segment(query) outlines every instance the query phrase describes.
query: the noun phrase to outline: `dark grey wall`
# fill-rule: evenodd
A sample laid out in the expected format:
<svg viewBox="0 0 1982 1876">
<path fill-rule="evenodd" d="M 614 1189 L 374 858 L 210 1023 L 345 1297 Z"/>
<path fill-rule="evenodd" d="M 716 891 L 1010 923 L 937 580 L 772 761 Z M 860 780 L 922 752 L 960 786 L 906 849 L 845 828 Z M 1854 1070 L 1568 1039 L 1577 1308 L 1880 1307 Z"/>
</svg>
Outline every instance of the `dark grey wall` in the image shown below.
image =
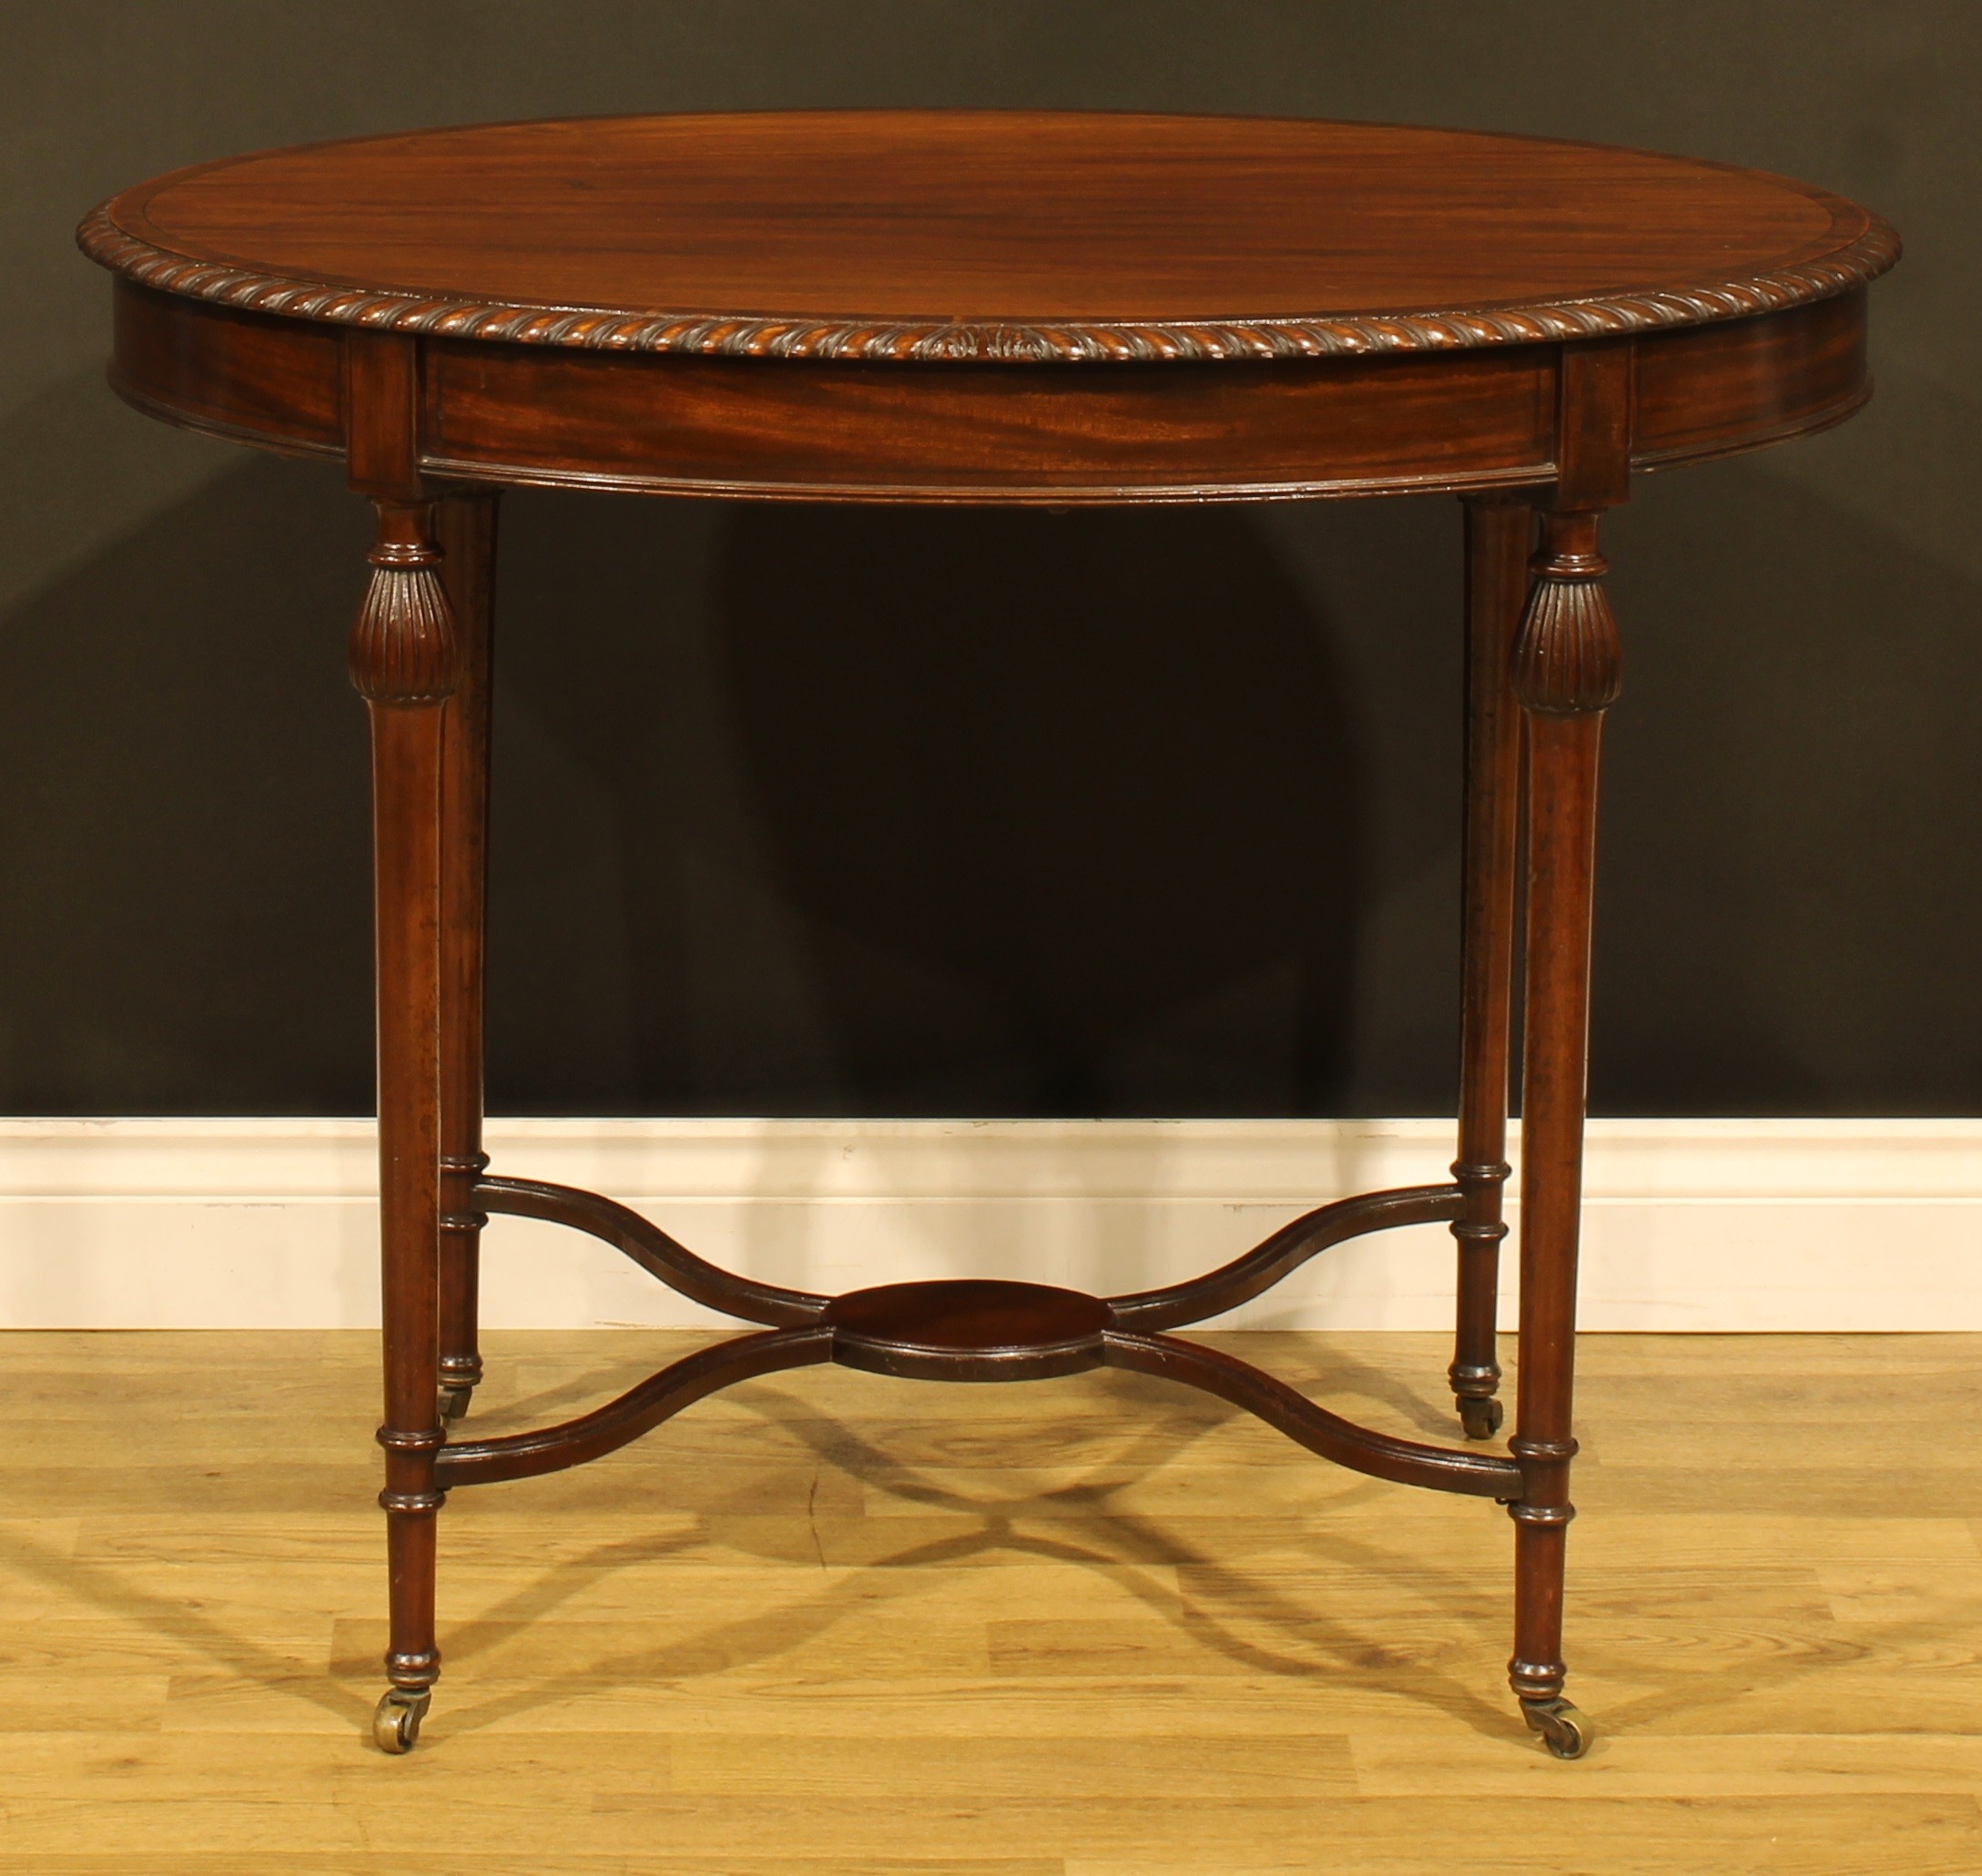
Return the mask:
<svg viewBox="0 0 1982 1876">
<path fill-rule="evenodd" d="M 1786 170 L 1872 201 L 1902 228 L 1910 259 L 1875 295 L 1878 400 L 1844 431 L 1758 458 L 1650 480 L 1609 531 L 1631 674 L 1613 725 L 1601 887 L 1595 1105 L 1613 1112 L 1982 1112 L 1982 791 L 1977 284 L 1982 12 L 1968 0 L 1662 0 L 1658 5 L 1181 3 L 531 0 L 71 0 L 1 7 L 0 378 L 0 1110 L 20 1112 L 340 1112 L 370 1104 L 362 721 L 340 670 L 365 522 L 333 474 L 174 433 L 123 410 L 100 385 L 108 283 L 70 248 L 72 223 L 102 195 L 162 168 L 258 146 L 432 122 L 605 110 L 900 103 L 1139 106 L 1396 118 L 1624 141 Z M 1457 512 L 1449 502 L 1089 516 L 752 509 L 523 494 L 505 510 L 493 1028 L 494 1102 L 505 1110 L 1112 1114 L 1449 1111 L 1454 1043 Z"/>
</svg>

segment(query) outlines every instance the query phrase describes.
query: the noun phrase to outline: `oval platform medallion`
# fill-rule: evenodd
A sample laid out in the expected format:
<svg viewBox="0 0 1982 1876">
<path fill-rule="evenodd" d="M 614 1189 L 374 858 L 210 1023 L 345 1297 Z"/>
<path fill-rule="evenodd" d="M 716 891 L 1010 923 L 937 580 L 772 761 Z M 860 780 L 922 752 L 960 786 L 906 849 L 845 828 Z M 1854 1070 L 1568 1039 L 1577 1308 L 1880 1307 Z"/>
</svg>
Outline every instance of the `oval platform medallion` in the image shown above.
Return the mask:
<svg viewBox="0 0 1982 1876">
<path fill-rule="evenodd" d="M 889 1284 L 849 1293 L 833 1300 L 822 1319 L 833 1328 L 833 1359 L 844 1365 L 896 1376 L 955 1380 L 1009 1381 L 1064 1375 L 1100 1365 L 1104 1359 L 1103 1334 L 1112 1319 L 1105 1303 L 1092 1295 L 1052 1286 L 1001 1280 L 947 1280 Z"/>
</svg>

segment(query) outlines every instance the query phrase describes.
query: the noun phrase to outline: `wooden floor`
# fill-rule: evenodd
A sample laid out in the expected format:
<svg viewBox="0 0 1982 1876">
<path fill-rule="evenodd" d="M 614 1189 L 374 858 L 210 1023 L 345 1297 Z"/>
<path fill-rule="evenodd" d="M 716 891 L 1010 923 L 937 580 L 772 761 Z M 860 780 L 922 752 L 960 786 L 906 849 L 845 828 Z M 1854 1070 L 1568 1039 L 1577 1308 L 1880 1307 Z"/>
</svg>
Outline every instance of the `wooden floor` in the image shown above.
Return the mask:
<svg viewBox="0 0 1982 1876">
<path fill-rule="evenodd" d="M 1504 1688 L 1510 1526 L 1499 1509 L 1343 1474 L 1219 1404 L 1140 1377 L 1104 1374 L 998 1388 L 942 1387 L 818 1369 L 741 1386 L 587 1470 L 457 1493 L 442 1517 L 442 1681 L 419 1751 L 395 1761 L 365 1743 L 385 1634 L 369 1336 L 17 1333 L 0 1338 L 0 1871 L 90 1876 L 1177 1876 L 1307 1871 L 1528 1876 L 1982 1871 L 1982 1337 L 1586 1337 L 1569 1648 L 1574 1693 L 1601 1731 L 1585 1762 L 1556 1763 L 1528 1740 Z M 1448 1435 L 1438 1337 L 1255 1335 L 1230 1339 L 1347 1413 L 1424 1437 Z M 474 1419 L 490 1431 L 557 1419 L 635 1378 L 696 1338 L 645 1333 L 491 1336 L 493 1380 Z"/>
</svg>

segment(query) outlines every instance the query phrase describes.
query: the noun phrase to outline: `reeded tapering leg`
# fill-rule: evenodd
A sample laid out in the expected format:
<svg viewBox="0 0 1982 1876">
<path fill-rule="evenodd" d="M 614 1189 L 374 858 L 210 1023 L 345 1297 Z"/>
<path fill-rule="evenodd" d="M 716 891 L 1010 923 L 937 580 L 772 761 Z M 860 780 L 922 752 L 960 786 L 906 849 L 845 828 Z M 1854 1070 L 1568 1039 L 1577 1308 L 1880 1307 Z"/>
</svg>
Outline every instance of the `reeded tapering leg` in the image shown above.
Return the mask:
<svg viewBox="0 0 1982 1876">
<path fill-rule="evenodd" d="M 1451 1171 L 1465 1192 L 1465 1213 L 1450 1226 L 1458 1245 L 1458 1305 L 1454 1358 L 1448 1374 L 1467 1435 L 1489 1438 L 1502 1425 L 1496 1326 L 1505 1181 L 1511 980 L 1520 754 L 1520 712 L 1510 685 L 1510 661 L 1529 585 L 1534 514 L 1527 501 L 1513 497 L 1475 497 L 1464 502 L 1466 577 L 1465 816 L 1462 867 L 1462 1033 L 1457 1160 Z"/>
<path fill-rule="evenodd" d="M 1518 1427 L 1509 1449 L 1522 1466 L 1523 1493 L 1509 1508 L 1516 1522 L 1516 1638 L 1509 1680 L 1530 1723 L 1559 1757 L 1580 1757 L 1590 1738 L 1586 1721 L 1563 1698 L 1562 1601 L 1570 1468 L 1576 1290 L 1586 1084 L 1592 885 L 1599 751 L 1603 714 L 1620 690 L 1620 650 L 1615 623 L 1604 590 L 1595 512 L 1546 512 L 1537 577 L 1513 659 L 1514 689 L 1527 714 L 1529 746 L 1528 905 L 1522 1140 L 1523 1177 Z"/>
<path fill-rule="evenodd" d="M 459 681 L 443 711 L 441 856 L 441 1045 L 439 1345 L 440 1410 L 444 1422 L 462 1418 L 483 1372 L 478 1340 L 479 1237 L 487 1217 L 473 1206 L 473 1189 L 488 1162 L 483 1149 L 485 920 L 493 577 L 497 497 L 493 492 L 455 494 L 436 503 L 435 529 L 442 554 L 440 573 L 452 611 L 460 649 Z"/>
<path fill-rule="evenodd" d="M 351 643 L 351 679 L 370 705 L 372 749 L 380 1161 L 385 1416 L 377 1436 L 385 1453 L 391 1617 L 387 1692 L 377 1715 L 374 1738 L 390 1752 L 412 1746 L 441 1664 L 435 1639 L 435 1524 L 444 1496 L 435 1488 L 434 1459 L 442 1440 L 436 1391 L 438 1367 L 440 844 L 443 705 L 455 682 L 459 648 L 432 532 L 431 504 L 380 500 L 371 577 Z"/>
</svg>

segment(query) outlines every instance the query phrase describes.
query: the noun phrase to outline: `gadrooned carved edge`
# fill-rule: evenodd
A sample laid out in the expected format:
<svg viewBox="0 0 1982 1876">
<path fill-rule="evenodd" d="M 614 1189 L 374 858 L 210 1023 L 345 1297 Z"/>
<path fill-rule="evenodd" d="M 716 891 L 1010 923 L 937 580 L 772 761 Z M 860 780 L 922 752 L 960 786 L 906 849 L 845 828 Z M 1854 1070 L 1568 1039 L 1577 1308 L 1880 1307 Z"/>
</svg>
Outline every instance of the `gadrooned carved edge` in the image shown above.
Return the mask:
<svg viewBox="0 0 1982 1876">
<path fill-rule="evenodd" d="M 111 219 L 107 203 L 93 210 L 77 231 L 78 246 L 94 260 L 149 288 L 212 303 L 308 319 L 442 337 L 603 350 L 855 361 L 1127 362 L 1267 360 L 1450 350 L 1620 337 L 1774 311 L 1849 291 L 1885 272 L 1900 257 L 1897 234 L 1878 217 L 1847 246 L 1821 259 L 1752 276 L 1646 293 L 1482 310 L 1202 324 L 875 322 L 635 314 L 608 309 L 530 307 L 333 287 L 180 256 L 127 233 Z"/>
</svg>

